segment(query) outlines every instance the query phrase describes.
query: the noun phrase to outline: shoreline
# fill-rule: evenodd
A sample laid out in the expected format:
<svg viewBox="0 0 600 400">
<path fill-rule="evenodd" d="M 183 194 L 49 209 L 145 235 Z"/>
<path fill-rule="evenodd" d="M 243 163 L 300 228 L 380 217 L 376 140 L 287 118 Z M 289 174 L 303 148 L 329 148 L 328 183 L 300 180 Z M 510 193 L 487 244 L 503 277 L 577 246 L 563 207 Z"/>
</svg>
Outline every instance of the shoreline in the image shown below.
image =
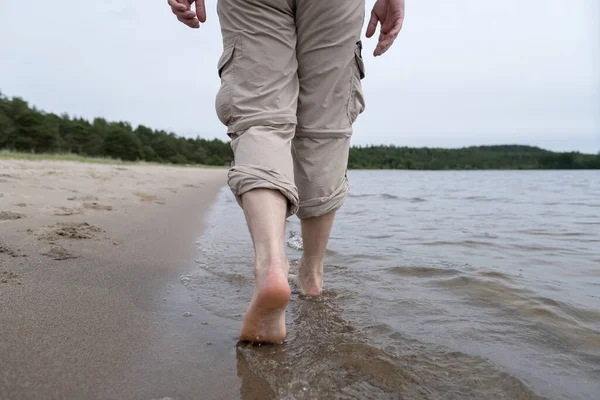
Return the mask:
<svg viewBox="0 0 600 400">
<path fill-rule="evenodd" d="M 215 321 L 189 295 L 178 279 L 193 268 L 197 250 L 195 242 L 203 230 L 205 217 L 225 181 L 225 170 L 148 166 L 97 165 L 68 162 L 0 160 L 0 276 L 10 276 L 0 287 L 0 398 L 166 398 L 196 398 L 198 393 L 210 394 L 210 398 L 230 398 L 239 392 L 235 365 L 221 353 L 235 351 L 231 337 L 224 341 Z"/>
<path fill-rule="evenodd" d="M 223 166 L 196 164 L 176 164 L 164 162 L 155 162 L 139 160 L 140 161 L 127 161 L 104 157 L 98 157 L 81 155 L 73 153 L 36 153 L 16 152 L 5 150 L 0 150 L 0 160 L 26 161 L 35 162 L 69 162 L 89 164 L 94 164 L 118 166 L 153 166 L 179 168 L 214 169 L 226 169 L 228 166 Z"/>
</svg>

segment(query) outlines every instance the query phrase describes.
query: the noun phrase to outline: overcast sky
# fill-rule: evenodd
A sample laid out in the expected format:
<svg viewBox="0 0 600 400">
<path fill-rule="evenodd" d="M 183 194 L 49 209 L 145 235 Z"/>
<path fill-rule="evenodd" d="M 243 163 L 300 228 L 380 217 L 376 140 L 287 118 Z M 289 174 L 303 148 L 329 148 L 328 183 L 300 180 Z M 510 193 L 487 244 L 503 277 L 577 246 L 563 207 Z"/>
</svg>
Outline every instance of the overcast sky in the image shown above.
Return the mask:
<svg viewBox="0 0 600 400">
<path fill-rule="evenodd" d="M 368 106 L 355 125 L 354 144 L 390 144 L 414 146 L 457 147 L 470 145 L 512 143 L 536 145 L 555 150 L 577 150 L 594 153 L 600 150 L 600 2 L 596 0 L 512 0 L 494 1 L 472 0 L 447 1 L 433 0 L 407 0 L 407 15 L 403 31 L 390 51 L 381 58 L 373 59 L 374 40 L 364 40 L 367 76 L 363 83 Z M 227 139 L 224 128 L 215 115 L 214 100 L 219 84 L 215 66 L 222 47 L 215 0 L 207 0 L 208 20 L 199 30 L 192 30 L 177 22 L 164 0 L 107 0 L 88 2 L 57 0 L 32 3 L 19 0 L 0 0 L 0 89 L 5 95 L 22 97 L 43 110 L 91 118 L 98 116 L 172 131 L 180 135 Z M 368 13 L 374 1 L 367 0 Z"/>
</svg>

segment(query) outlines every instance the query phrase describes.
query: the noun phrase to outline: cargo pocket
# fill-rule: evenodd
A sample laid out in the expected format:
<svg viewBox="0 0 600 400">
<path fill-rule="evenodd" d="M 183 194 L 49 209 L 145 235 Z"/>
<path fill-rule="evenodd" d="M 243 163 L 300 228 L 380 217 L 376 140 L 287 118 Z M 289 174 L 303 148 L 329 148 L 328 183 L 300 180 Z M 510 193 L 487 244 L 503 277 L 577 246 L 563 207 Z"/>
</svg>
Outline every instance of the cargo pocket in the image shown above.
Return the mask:
<svg viewBox="0 0 600 400">
<path fill-rule="evenodd" d="M 220 58 L 217 67 L 219 76 L 221 80 L 221 86 L 216 96 L 215 105 L 217 115 L 219 119 L 224 125 L 228 125 L 232 118 L 232 110 L 233 106 L 232 102 L 235 79 L 234 58 L 235 48 L 235 41 L 234 41 L 226 45 Z"/>
<path fill-rule="evenodd" d="M 352 74 L 350 98 L 348 105 L 348 116 L 351 124 L 355 122 L 359 114 L 361 114 L 365 109 L 365 101 L 361 81 L 365 76 L 365 68 L 362 56 L 362 44 L 360 40 L 357 44 L 354 54 L 354 61 L 352 64 Z"/>
</svg>

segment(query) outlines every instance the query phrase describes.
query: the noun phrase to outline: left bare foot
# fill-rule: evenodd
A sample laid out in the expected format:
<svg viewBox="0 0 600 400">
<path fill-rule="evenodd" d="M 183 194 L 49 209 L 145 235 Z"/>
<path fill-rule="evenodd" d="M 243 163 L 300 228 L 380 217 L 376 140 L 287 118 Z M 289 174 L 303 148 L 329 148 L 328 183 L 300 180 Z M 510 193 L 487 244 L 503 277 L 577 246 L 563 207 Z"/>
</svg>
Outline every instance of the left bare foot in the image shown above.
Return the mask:
<svg viewBox="0 0 600 400">
<path fill-rule="evenodd" d="M 285 311 L 291 295 L 291 291 L 289 285 L 286 273 L 287 269 L 274 267 L 269 269 L 264 277 L 257 282 L 255 294 L 247 312 L 245 318 L 240 335 L 240 340 L 258 343 L 275 343 L 282 342 L 286 336 L 285 319 Z"/>
</svg>

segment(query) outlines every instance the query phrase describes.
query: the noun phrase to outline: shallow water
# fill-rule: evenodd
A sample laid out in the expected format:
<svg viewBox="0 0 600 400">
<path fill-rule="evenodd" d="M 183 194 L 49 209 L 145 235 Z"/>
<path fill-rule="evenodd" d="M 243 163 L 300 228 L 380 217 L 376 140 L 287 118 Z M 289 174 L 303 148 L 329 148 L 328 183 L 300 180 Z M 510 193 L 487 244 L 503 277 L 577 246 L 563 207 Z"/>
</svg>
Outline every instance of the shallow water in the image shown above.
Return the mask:
<svg viewBox="0 0 600 400">
<path fill-rule="evenodd" d="M 328 248 L 324 294 L 318 299 L 306 299 L 294 292 L 287 314 L 288 336 L 284 344 L 272 346 L 236 345 L 237 365 L 244 399 L 347 399 L 430 399 L 597 399 L 600 393 L 600 171 L 460 172 L 350 171 L 351 194 L 338 216 Z M 198 269 L 182 280 L 194 298 L 211 313 L 224 320 L 223 329 L 234 339 L 252 291 L 252 249 L 244 218 L 228 189 L 224 188 L 214 206 L 205 235 L 199 239 Z M 295 217 L 288 220 L 286 240 L 293 273 L 301 252 L 300 223 Z"/>
</svg>

